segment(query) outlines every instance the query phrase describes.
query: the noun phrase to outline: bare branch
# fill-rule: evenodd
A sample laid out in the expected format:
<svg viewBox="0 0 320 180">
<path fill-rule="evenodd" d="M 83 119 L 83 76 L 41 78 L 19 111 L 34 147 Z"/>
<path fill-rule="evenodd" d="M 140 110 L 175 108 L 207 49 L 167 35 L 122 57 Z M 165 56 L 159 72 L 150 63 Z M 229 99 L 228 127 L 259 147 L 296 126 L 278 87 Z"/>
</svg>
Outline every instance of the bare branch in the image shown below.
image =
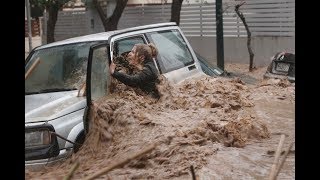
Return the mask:
<svg viewBox="0 0 320 180">
<path fill-rule="evenodd" d="M 277 170 L 278 165 L 280 156 L 281 155 L 281 151 L 284 143 L 285 137 L 285 136 L 283 133 L 280 138 L 280 139 L 276 152 L 273 164 L 272 165 L 270 175 L 268 179 L 271 180 L 275 180 L 275 174 Z"/>
<path fill-rule="evenodd" d="M 280 165 L 279 165 L 273 178 L 276 179 L 285 161 L 294 143 L 295 142 L 291 142 L 287 149 L 286 149 L 285 153 L 283 157 L 280 161 Z"/>
<path fill-rule="evenodd" d="M 152 151 L 158 145 L 155 143 L 150 145 L 149 146 L 141 151 L 134 154 L 130 156 L 125 159 L 121 160 L 121 161 L 110 165 L 110 166 L 103 169 L 90 176 L 85 178 L 87 180 L 91 180 L 96 178 L 116 168 L 118 168 L 126 164 L 132 160 L 142 156 L 143 155 L 148 153 Z"/>
<path fill-rule="evenodd" d="M 252 71 L 253 69 L 253 62 L 254 54 L 251 47 L 251 33 L 247 24 L 244 16 L 242 12 L 239 11 L 240 6 L 241 6 L 246 3 L 245 2 L 241 2 L 241 3 L 236 5 L 235 8 L 236 13 L 242 21 L 245 27 L 247 34 L 247 45 L 249 53 L 250 58 L 249 71 Z"/>
<path fill-rule="evenodd" d="M 102 20 L 103 25 L 105 29 L 106 32 L 106 25 L 107 17 L 98 1 L 96 0 L 94 0 L 92 1 L 99 15 L 101 20 Z"/>
<path fill-rule="evenodd" d="M 72 177 L 74 173 L 79 166 L 79 162 L 76 162 L 71 169 L 69 173 L 65 176 L 63 180 L 70 180 Z"/>
</svg>

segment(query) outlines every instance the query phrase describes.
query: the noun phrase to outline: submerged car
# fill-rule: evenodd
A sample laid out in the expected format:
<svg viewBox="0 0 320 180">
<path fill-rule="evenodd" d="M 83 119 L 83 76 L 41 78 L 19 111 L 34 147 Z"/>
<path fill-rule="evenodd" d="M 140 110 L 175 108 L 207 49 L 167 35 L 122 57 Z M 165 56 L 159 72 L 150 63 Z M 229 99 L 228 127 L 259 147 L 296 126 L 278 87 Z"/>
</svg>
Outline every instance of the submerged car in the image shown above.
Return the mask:
<svg viewBox="0 0 320 180">
<path fill-rule="evenodd" d="M 109 72 L 109 65 L 113 58 L 118 56 L 125 52 L 130 51 L 135 44 L 140 43 L 153 43 L 160 50 L 155 62 L 160 74 L 164 75 L 171 83 L 178 83 L 188 78 L 202 75 L 206 73 L 211 76 L 218 76 L 223 73 L 220 69 L 216 69 L 193 51 L 193 49 L 180 29 L 175 23 L 159 23 L 131 28 L 88 35 L 64 40 L 36 47 L 27 57 L 25 67 L 25 168 L 36 168 L 59 161 L 78 151 L 88 132 L 89 120 L 88 115 L 92 109 L 92 105 L 95 101 L 104 96 L 108 96 L 110 92 L 109 87 L 111 82 L 111 78 Z"/>
<path fill-rule="evenodd" d="M 223 75 L 224 71 L 217 67 L 216 67 L 210 63 L 209 62 L 209 61 L 199 54 L 200 53 L 195 52 L 198 62 L 199 61 L 202 71 L 209 76 L 215 77 Z"/>
<path fill-rule="evenodd" d="M 289 79 L 287 80 L 293 83 L 295 82 L 295 54 L 287 52 L 278 52 L 271 58 L 271 62 L 268 67 L 266 73 L 264 74 L 264 78 L 284 79 Z"/>
</svg>

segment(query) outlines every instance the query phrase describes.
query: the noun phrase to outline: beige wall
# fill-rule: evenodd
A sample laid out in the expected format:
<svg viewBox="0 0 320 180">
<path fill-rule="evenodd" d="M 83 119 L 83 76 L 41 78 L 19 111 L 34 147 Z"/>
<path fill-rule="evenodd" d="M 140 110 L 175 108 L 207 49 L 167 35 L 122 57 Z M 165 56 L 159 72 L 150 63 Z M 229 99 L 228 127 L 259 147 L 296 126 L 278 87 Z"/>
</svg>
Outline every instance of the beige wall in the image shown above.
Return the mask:
<svg viewBox="0 0 320 180">
<path fill-rule="evenodd" d="M 128 0 L 128 3 L 126 4 L 158 4 L 165 3 L 165 0 Z M 172 0 L 171 0 L 167 0 L 170 1 L 171 4 Z"/>
<path fill-rule="evenodd" d="M 251 44 L 252 50 L 254 54 L 254 65 L 258 66 L 263 66 L 267 65 L 271 62 L 270 58 L 278 52 L 285 51 L 295 53 L 295 37 L 252 37 Z M 227 62 L 243 63 L 249 63 L 249 55 L 247 47 L 247 37 L 224 37 L 224 60 L 227 64 Z M 193 49 L 204 57 L 209 60 L 209 63 L 216 64 L 216 37 L 186 37 L 193 48 Z"/>
<path fill-rule="evenodd" d="M 172 0 L 128 0 L 128 4 L 155 4 L 168 3 L 172 3 Z M 217 0 L 187 0 L 189 1 L 185 0 L 183 2 L 183 4 L 194 3 L 200 3 L 202 2 L 213 3 Z M 233 0 L 224 0 L 223 3 L 225 3 L 231 1 L 235 1 Z"/>
</svg>

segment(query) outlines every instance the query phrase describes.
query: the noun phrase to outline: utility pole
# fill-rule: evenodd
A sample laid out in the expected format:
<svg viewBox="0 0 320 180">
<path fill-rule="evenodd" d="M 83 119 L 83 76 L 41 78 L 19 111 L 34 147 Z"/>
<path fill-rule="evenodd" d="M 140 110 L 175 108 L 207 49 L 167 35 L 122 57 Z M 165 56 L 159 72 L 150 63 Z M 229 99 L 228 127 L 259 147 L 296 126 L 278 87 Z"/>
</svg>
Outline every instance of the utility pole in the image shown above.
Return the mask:
<svg viewBox="0 0 320 180">
<path fill-rule="evenodd" d="M 220 69 L 224 71 L 224 49 L 223 32 L 223 17 L 222 4 L 222 0 L 216 0 L 216 37 L 217 55 L 217 65 Z"/>
<path fill-rule="evenodd" d="M 28 30 L 29 44 L 29 53 L 32 49 L 32 34 L 31 27 L 30 12 L 30 7 L 29 0 L 25 0 L 25 3 L 27 14 Z"/>
</svg>

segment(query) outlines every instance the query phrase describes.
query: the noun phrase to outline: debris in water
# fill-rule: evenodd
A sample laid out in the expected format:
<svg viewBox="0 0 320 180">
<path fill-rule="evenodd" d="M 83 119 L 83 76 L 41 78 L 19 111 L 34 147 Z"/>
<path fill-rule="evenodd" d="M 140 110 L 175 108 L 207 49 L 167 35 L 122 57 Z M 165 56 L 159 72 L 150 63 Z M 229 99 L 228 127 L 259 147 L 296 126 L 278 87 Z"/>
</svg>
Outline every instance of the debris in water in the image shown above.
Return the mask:
<svg viewBox="0 0 320 180">
<path fill-rule="evenodd" d="M 268 128 L 259 120 L 252 109 L 254 105 L 248 97 L 252 93 L 242 81 L 238 79 L 219 78 L 204 76 L 195 79 L 191 79 L 174 86 L 169 83 L 164 76 L 161 76 L 159 85 L 160 99 L 156 100 L 152 97 L 140 95 L 135 89 L 113 81 L 113 94 L 98 101 L 94 105 L 92 117 L 90 121 L 89 132 L 85 142 L 78 152 L 64 162 L 46 168 L 38 172 L 26 171 L 25 175 L 26 179 L 62 179 L 75 162 L 79 162 L 80 166 L 73 176 L 76 179 L 82 179 L 91 175 L 103 168 L 122 159 L 123 154 L 137 152 L 150 143 L 158 143 L 157 148 L 150 153 L 136 159 L 119 169 L 115 169 L 106 175 L 102 175 L 101 178 L 124 178 L 128 179 L 141 178 L 160 178 L 158 179 L 177 177 L 190 173 L 190 165 L 192 164 L 195 170 L 200 169 L 207 163 L 207 158 L 219 151 L 219 144 L 234 147 L 244 147 L 249 139 L 269 138 Z"/>
</svg>

